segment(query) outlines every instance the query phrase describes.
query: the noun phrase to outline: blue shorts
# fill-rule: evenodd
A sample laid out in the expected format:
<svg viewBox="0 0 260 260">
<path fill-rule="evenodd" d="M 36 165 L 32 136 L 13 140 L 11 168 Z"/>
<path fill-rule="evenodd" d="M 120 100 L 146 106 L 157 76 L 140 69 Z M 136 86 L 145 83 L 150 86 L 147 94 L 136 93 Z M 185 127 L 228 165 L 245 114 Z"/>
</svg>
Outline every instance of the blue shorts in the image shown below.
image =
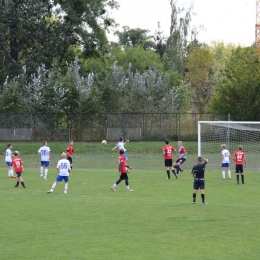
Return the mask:
<svg viewBox="0 0 260 260">
<path fill-rule="evenodd" d="M 12 166 L 12 162 L 7 162 L 5 163 L 9 166 Z"/>
<path fill-rule="evenodd" d="M 229 163 L 222 163 L 222 168 L 229 168 Z"/>
<path fill-rule="evenodd" d="M 123 155 L 126 160 L 128 159 L 126 153 L 123 154 Z"/>
<path fill-rule="evenodd" d="M 56 178 L 56 181 L 61 182 L 62 182 L 63 179 L 65 183 L 68 182 L 69 178 L 69 176 L 62 176 L 58 175 Z"/>
<path fill-rule="evenodd" d="M 48 161 L 41 161 L 41 165 L 45 167 L 48 167 L 50 162 Z"/>
</svg>

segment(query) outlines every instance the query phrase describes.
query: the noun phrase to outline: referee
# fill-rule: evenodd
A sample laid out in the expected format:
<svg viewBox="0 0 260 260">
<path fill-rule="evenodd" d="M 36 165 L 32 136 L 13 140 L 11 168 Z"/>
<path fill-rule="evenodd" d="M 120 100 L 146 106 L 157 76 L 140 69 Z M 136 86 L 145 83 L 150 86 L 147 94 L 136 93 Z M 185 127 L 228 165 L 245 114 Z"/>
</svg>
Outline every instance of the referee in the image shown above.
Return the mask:
<svg viewBox="0 0 260 260">
<path fill-rule="evenodd" d="M 209 160 L 201 157 L 198 157 L 198 164 L 194 166 L 193 166 L 191 174 L 193 175 L 194 181 L 193 201 L 193 204 L 196 204 L 196 195 L 199 188 L 200 190 L 202 200 L 202 204 L 207 204 L 207 202 L 205 202 L 205 195 L 204 191 L 205 187 L 205 178 L 204 180 L 205 167 Z"/>
</svg>

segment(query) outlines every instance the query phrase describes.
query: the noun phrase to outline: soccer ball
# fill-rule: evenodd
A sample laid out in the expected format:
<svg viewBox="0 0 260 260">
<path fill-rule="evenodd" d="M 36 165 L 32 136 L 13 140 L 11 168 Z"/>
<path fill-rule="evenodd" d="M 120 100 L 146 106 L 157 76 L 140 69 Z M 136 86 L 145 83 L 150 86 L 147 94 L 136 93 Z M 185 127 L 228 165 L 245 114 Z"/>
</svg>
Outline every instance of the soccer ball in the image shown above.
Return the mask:
<svg viewBox="0 0 260 260">
<path fill-rule="evenodd" d="M 106 139 L 105 141 L 104 139 L 102 142 L 103 145 L 106 145 L 107 143 Z"/>
</svg>

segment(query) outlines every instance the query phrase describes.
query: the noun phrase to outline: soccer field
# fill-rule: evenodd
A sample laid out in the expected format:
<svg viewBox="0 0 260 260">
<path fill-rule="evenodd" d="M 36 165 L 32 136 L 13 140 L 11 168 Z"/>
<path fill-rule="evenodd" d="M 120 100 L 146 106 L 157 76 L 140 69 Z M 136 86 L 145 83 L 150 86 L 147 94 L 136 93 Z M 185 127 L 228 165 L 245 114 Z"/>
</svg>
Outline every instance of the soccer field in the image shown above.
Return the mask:
<svg viewBox="0 0 260 260">
<path fill-rule="evenodd" d="M 174 179 L 167 180 L 160 149 L 157 154 L 153 153 L 133 152 L 129 153 L 129 164 L 136 168 L 129 174 L 130 186 L 135 192 L 126 192 L 124 182 L 119 185 L 116 192 L 110 191 L 110 186 L 118 179 L 117 168 L 117 152 L 108 152 L 102 151 L 111 147 L 93 148 L 91 143 L 92 151 L 75 155 L 75 166 L 69 182 L 68 194 L 63 194 L 64 183 L 58 184 L 53 194 L 47 194 L 57 174 L 56 165 L 59 155 L 55 154 L 52 160 L 47 182 L 39 178 L 39 168 L 34 155 L 30 154 L 24 154 L 25 172 L 23 176 L 27 188 L 13 188 L 17 180 L 6 178 L 7 172 L 4 162 L 0 162 L 1 180 L 0 184 L 1 194 L 1 215 L 0 228 L 1 232 L 0 249 L 0 259 L 120 259 L 153 260 L 164 259 L 259 259 L 260 227 L 259 219 L 260 209 L 260 200 L 259 189 L 260 177 L 259 173 L 248 172 L 245 176 L 245 185 L 237 185 L 234 172 L 232 180 L 222 181 L 221 176 L 221 171 L 206 169 L 206 200 L 209 205 L 202 205 L 200 195 L 197 195 L 197 205 L 192 205 L 192 179 L 190 173 L 190 165 L 194 164 L 195 154 L 190 154 L 186 165 L 178 180 Z M 154 144 L 161 148 L 163 144 Z"/>
</svg>

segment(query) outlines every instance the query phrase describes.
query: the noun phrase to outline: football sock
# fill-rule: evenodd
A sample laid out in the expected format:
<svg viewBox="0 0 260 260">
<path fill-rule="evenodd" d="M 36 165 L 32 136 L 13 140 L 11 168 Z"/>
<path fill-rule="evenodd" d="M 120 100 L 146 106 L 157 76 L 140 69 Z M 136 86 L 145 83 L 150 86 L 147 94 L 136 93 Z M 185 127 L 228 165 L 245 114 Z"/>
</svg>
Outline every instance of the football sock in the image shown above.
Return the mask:
<svg viewBox="0 0 260 260">
<path fill-rule="evenodd" d="M 193 202 L 196 202 L 196 193 L 193 193 Z"/>
<path fill-rule="evenodd" d="M 17 187 L 19 186 L 19 182 L 16 182 L 18 183 L 14 186 Z"/>
<path fill-rule="evenodd" d="M 202 202 L 205 202 L 205 194 L 201 194 Z"/>
<path fill-rule="evenodd" d="M 43 172 L 43 167 L 40 167 L 40 173 L 42 176 Z"/>
<path fill-rule="evenodd" d="M 228 176 L 231 180 L 231 171 L 229 169 L 228 174 Z"/>
<path fill-rule="evenodd" d="M 225 171 L 222 171 L 222 178 L 225 179 Z"/>
<path fill-rule="evenodd" d="M 239 183 L 239 175 L 235 176 L 237 177 L 237 183 Z"/>
<path fill-rule="evenodd" d="M 179 174 L 180 168 L 178 164 L 176 167 L 175 165 L 175 167 L 177 171 L 177 176 Z"/>
<path fill-rule="evenodd" d="M 11 170 L 8 170 L 8 176 L 11 176 Z"/>
<path fill-rule="evenodd" d="M 44 174 L 45 178 L 46 177 L 48 173 L 48 169 L 45 169 Z"/>
<path fill-rule="evenodd" d="M 21 182 L 22 185 L 25 189 L 25 186 L 24 182 Z"/>
<path fill-rule="evenodd" d="M 56 182 L 54 182 L 51 188 L 53 190 L 56 186 Z"/>
<path fill-rule="evenodd" d="M 173 168 L 172 172 L 176 177 L 176 173 L 174 169 Z"/>
<path fill-rule="evenodd" d="M 10 175 L 13 176 L 13 170 L 10 170 Z"/>
<path fill-rule="evenodd" d="M 126 187 L 126 189 L 129 189 L 130 188 L 128 184 Z"/>
<path fill-rule="evenodd" d="M 243 185 L 244 183 L 244 175 L 241 175 L 242 183 Z"/>
<path fill-rule="evenodd" d="M 167 172 L 168 179 L 170 179 L 170 171 L 168 169 Z"/>
<path fill-rule="evenodd" d="M 68 188 L 68 183 L 65 183 L 64 190 L 67 190 Z"/>
</svg>

